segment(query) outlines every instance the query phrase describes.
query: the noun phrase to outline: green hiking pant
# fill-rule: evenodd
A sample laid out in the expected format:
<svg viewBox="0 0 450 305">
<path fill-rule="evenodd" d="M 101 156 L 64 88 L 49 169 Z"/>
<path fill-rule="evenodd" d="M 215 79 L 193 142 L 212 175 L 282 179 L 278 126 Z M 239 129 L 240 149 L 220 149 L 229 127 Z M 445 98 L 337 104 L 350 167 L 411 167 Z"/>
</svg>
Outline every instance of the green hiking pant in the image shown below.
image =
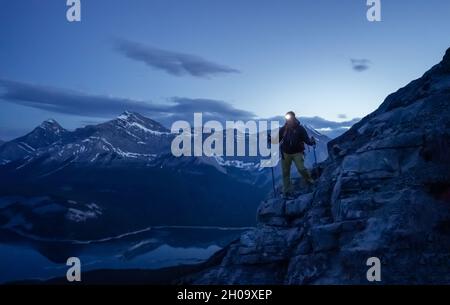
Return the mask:
<svg viewBox="0 0 450 305">
<path fill-rule="evenodd" d="M 283 185 L 283 192 L 285 195 L 291 192 L 292 188 L 290 176 L 291 165 L 294 161 L 294 163 L 300 175 L 304 178 L 307 183 L 312 183 L 314 182 L 309 172 L 304 165 L 304 153 L 289 154 L 283 153 L 283 156 L 281 164 L 282 165 Z"/>
</svg>

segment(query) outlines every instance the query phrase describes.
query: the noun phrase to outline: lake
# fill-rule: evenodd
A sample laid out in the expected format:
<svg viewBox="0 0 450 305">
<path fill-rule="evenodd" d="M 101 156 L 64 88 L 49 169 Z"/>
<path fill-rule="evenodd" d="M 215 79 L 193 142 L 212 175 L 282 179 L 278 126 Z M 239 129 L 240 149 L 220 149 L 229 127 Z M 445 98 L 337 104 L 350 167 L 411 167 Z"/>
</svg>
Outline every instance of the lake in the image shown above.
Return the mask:
<svg viewBox="0 0 450 305">
<path fill-rule="evenodd" d="M 151 227 L 143 230 L 97 240 L 80 241 L 76 240 L 53 240 L 21 235 L 5 230 L 0 230 L 0 283 L 29 279 L 47 279 L 55 277 L 64 277 L 68 268 L 65 263 L 69 257 L 78 257 L 81 261 L 81 272 L 98 269 L 156 269 L 171 266 L 199 263 L 206 260 L 216 252 L 251 228 L 196 227 Z"/>
</svg>

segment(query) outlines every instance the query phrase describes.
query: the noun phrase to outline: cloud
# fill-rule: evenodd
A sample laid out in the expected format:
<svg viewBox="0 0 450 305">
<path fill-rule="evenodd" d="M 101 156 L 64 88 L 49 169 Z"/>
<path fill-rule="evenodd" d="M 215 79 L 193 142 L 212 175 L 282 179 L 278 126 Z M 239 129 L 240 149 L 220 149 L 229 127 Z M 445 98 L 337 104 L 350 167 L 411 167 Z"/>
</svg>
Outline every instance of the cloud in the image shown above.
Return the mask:
<svg viewBox="0 0 450 305">
<path fill-rule="evenodd" d="M 361 72 L 368 70 L 370 67 L 371 62 L 367 59 L 351 59 L 352 68 L 354 71 Z"/>
<path fill-rule="evenodd" d="M 169 74 L 176 76 L 183 76 L 188 75 L 196 77 L 206 77 L 215 76 L 221 74 L 236 73 L 240 73 L 240 71 L 226 66 L 212 62 L 195 55 L 175 52 L 152 47 L 143 45 L 138 43 L 125 40 L 118 40 L 115 46 L 118 52 L 131 59 L 142 62 L 155 69 L 162 70 Z"/>
<path fill-rule="evenodd" d="M 347 115 L 345 114 L 338 114 L 338 118 L 341 119 L 347 119 Z"/>
<path fill-rule="evenodd" d="M 234 106 L 227 102 L 219 100 L 205 99 L 195 99 L 183 97 L 174 97 L 169 99 L 168 104 L 165 108 L 157 112 L 149 113 L 150 117 L 158 121 L 166 126 L 171 126 L 172 123 L 178 120 L 184 120 L 193 123 L 194 113 L 197 112 L 202 113 L 203 121 L 216 120 L 223 123 L 228 120 L 234 121 L 238 120 L 242 120 L 244 121 L 257 118 L 254 113 L 244 110 L 236 108 Z"/>
<path fill-rule="evenodd" d="M 142 112 L 146 112 L 158 109 L 158 107 L 150 105 L 142 101 L 138 101 L 129 99 L 97 95 L 90 95 L 75 91 L 23 83 L 9 80 L 0 79 L 0 87 L 5 91 L 0 93 L 0 99 L 13 103 L 34 108 L 48 111 L 58 113 L 91 117 L 106 117 L 117 114 L 118 112 L 123 111 L 124 107 L 133 111 Z"/>
<path fill-rule="evenodd" d="M 186 120 L 192 123 L 194 112 L 202 112 L 204 121 L 217 120 L 221 122 L 243 120 L 258 119 L 256 115 L 252 112 L 240 109 L 225 101 L 209 99 L 195 99 L 183 97 L 172 97 L 164 103 L 155 103 L 151 101 L 144 101 L 101 95 L 92 95 L 71 90 L 35 85 L 8 80 L 0 79 L 0 101 L 7 102 L 61 114 L 81 116 L 85 118 L 82 122 L 86 124 L 94 123 L 114 117 L 126 110 L 138 112 L 151 118 L 169 127 L 175 120 Z M 301 122 L 332 138 L 341 134 L 360 120 L 359 118 L 338 122 L 332 121 L 316 116 L 314 117 L 299 117 Z M 278 120 L 283 125 L 284 116 L 277 116 L 268 120 Z"/>
<path fill-rule="evenodd" d="M 126 110 L 138 112 L 148 116 L 163 123 L 170 124 L 175 120 L 181 119 L 186 120 L 192 120 L 194 112 L 203 112 L 205 119 L 228 120 L 242 120 L 254 118 L 254 113 L 236 108 L 228 102 L 210 99 L 194 99 L 179 97 L 170 98 L 166 103 L 154 103 L 150 101 L 144 101 L 101 95 L 91 95 L 75 91 L 43 86 L 29 84 L 8 80 L 0 79 L 0 100 L 20 105 L 62 114 L 82 116 L 95 119 L 104 118 L 110 118 L 116 116 Z"/>
<path fill-rule="evenodd" d="M 360 118 L 353 118 L 353 119 L 340 122 L 331 121 L 317 116 L 313 117 L 301 117 L 300 120 L 303 124 L 307 124 L 321 133 L 331 138 L 334 138 L 346 132 L 349 128 L 355 124 L 360 121 Z"/>
</svg>

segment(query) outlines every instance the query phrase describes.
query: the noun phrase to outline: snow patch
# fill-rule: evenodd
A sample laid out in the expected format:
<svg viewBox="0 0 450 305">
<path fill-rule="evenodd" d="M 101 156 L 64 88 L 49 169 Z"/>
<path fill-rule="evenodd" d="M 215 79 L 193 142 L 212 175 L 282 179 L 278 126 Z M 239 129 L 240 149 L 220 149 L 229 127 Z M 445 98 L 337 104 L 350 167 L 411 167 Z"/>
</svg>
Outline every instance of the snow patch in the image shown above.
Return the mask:
<svg viewBox="0 0 450 305">
<path fill-rule="evenodd" d="M 144 131 L 144 132 L 153 134 L 154 135 L 167 135 L 171 133 L 167 132 L 162 132 L 149 129 L 142 125 L 136 122 L 133 122 L 129 124 L 132 127 L 134 127 Z"/>
<path fill-rule="evenodd" d="M 31 147 L 31 146 L 24 142 L 19 142 L 19 147 L 20 147 L 28 152 L 34 152 L 35 150 L 35 148 Z"/>
<path fill-rule="evenodd" d="M 93 219 L 97 218 L 98 214 L 94 211 L 82 211 L 77 209 L 71 208 L 69 208 L 67 213 L 66 214 L 66 218 L 71 221 L 77 222 L 77 223 L 81 222 L 85 222 L 89 219 Z"/>
</svg>

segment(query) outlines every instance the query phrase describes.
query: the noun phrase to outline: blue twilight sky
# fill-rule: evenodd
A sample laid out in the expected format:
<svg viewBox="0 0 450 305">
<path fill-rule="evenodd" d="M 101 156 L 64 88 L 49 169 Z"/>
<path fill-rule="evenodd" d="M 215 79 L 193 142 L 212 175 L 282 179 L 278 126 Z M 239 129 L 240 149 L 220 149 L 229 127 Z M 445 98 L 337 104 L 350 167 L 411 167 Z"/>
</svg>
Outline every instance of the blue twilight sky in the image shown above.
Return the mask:
<svg viewBox="0 0 450 305">
<path fill-rule="evenodd" d="M 0 0 L 0 139 L 9 139 L 23 134 L 47 118 L 54 118 L 69 129 L 114 117 L 127 109 L 136 110 L 165 123 L 173 119 L 192 115 L 192 111 L 202 111 L 228 119 L 278 116 L 291 109 L 306 117 L 318 116 L 331 121 L 345 121 L 366 115 L 377 108 L 387 95 L 421 75 L 440 60 L 450 44 L 450 0 L 382 0 L 382 22 L 369 23 L 366 18 L 366 0 L 135 0 L 81 0 L 82 22 L 69 24 L 66 19 L 66 0 Z"/>
</svg>

